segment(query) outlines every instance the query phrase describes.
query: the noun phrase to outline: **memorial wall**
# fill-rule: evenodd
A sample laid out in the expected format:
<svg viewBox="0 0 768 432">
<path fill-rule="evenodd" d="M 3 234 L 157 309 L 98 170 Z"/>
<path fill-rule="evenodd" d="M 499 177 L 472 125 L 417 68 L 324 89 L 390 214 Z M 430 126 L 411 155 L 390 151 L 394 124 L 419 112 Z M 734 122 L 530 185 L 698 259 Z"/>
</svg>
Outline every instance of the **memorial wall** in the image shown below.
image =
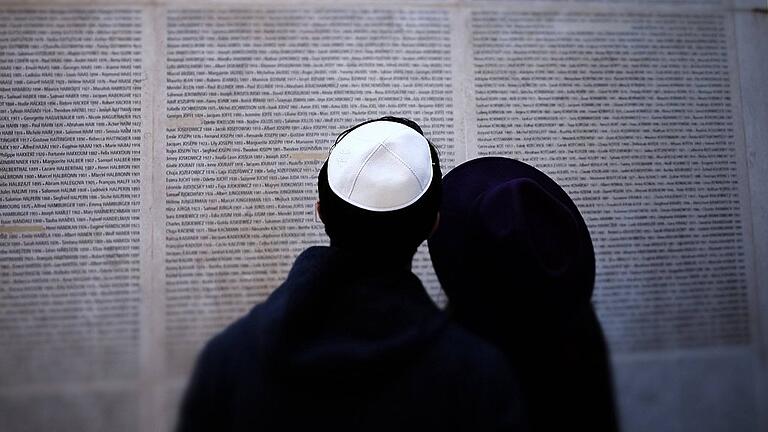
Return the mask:
<svg viewBox="0 0 768 432">
<path fill-rule="evenodd" d="M 750 1 L 463 1 L 399 2 L 287 2 L 44 1 L 0 2 L 0 430 L 142 431 L 171 429 L 188 373 L 203 342 L 277 288 L 300 250 L 328 242 L 314 211 L 317 173 L 337 133 L 362 120 L 390 114 L 415 119 L 438 148 L 445 170 L 473 157 L 502 154 L 532 164 L 558 181 L 581 208 L 595 244 L 597 275 L 593 300 L 610 345 L 624 431 L 756 431 L 768 429 L 768 229 L 768 104 L 763 82 L 768 57 L 760 42 L 768 36 L 768 14 Z M 413 265 L 435 302 L 445 302 L 423 246 Z"/>
</svg>

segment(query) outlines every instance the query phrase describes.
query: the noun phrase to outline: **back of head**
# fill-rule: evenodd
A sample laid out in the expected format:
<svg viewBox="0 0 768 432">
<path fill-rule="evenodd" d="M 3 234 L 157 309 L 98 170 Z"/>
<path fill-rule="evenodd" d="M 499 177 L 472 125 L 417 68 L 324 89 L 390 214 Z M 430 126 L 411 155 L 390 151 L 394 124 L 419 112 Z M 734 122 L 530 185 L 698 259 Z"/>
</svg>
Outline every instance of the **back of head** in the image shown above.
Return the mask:
<svg viewBox="0 0 768 432">
<path fill-rule="evenodd" d="M 532 430 L 592 430 L 609 431 L 617 429 L 609 362 L 602 330 L 590 302 L 595 278 L 595 255 L 588 228 L 575 203 L 556 182 L 538 169 L 516 160 L 500 157 L 482 157 L 460 164 L 444 177 L 445 198 L 442 205 L 440 226 L 428 242 L 435 271 L 448 298 L 456 321 L 500 347 L 507 355 L 521 382 L 521 394 L 526 402 L 526 412 Z"/>
<path fill-rule="evenodd" d="M 453 169 L 444 179 L 445 198 L 442 205 L 440 226 L 430 239 L 429 248 L 436 273 L 454 311 L 458 314 L 472 315 L 472 321 L 483 322 L 490 329 L 504 329 L 501 336 L 508 336 L 511 327 L 499 325 L 498 320 L 554 325 L 575 310 L 583 306 L 589 306 L 594 283 L 595 265 L 594 251 L 588 229 L 576 205 L 559 185 L 545 174 L 533 167 L 513 159 L 498 157 L 483 157 L 466 162 Z"/>
<path fill-rule="evenodd" d="M 427 238 L 434 226 L 441 200 L 441 172 L 437 153 L 434 147 L 424 136 L 420 127 L 411 120 L 395 117 L 384 117 L 358 124 L 340 134 L 320 172 L 318 179 L 320 215 L 332 245 L 373 255 L 400 258 L 412 256 L 419 244 Z"/>
</svg>

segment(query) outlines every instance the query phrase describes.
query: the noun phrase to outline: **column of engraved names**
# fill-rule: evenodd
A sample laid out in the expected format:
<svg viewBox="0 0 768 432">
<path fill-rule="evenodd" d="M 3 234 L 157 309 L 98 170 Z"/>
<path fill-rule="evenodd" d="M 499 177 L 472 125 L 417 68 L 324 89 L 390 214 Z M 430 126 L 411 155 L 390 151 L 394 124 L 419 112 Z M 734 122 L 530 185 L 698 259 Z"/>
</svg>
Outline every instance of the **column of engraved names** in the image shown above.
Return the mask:
<svg viewBox="0 0 768 432">
<path fill-rule="evenodd" d="M 166 192 L 166 270 L 167 316 L 171 361 L 187 358 L 189 348 L 264 297 L 283 280 L 296 255 L 308 245 L 327 243 L 314 214 L 317 173 L 336 135 L 345 128 L 364 119 L 393 114 L 414 118 L 425 126 L 427 135 L 442 147 L 442 155 L 447 164 L 453 163 L 453 121 L 449 23 L 446 11 L 344 10 L 184 10 L 168 11 L 167 95 L 168 105 Z"/>
<path fill-rule="evenodd" d="M 142 133 L 141 108 L 142 46 L 141 12 L 135 10 L 65 9 L 10 10 L 0 11 L 0 344 L 1 383 L 129 376 L 136 374 L 139 299 L 140 159 Z"/>
<path fill-rule="evenodd" d="M 478 115 L 477 140 L 480 154 L 506 153 L 538 166 L 561 183 L 579 205 L 591 229 L 598 259 L 595 301 L 611 341 L 617 349 L 643 349 L 747 342 L 748 330 L 744 242 L 741 220 L 729 59 L 723 14 L 629 14 L 476 12 L 472 15 L 475 83 Z"/>
</svg>

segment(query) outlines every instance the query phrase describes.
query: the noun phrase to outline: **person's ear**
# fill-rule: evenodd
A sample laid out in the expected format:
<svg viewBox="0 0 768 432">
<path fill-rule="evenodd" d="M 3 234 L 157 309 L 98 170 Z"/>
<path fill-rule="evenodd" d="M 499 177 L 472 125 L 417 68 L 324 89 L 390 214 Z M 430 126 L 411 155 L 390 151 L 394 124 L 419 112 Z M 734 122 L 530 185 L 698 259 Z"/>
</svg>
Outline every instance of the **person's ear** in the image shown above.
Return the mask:
<svg viewBox="0 0 768 432">
<path fill-rule="evenodd" d="M 319 199 L 315 204 L 315 210 L 317 218 L 323 223 L 325 223 L 321 210 L 321 205 Z"/>
<path fill-rule="evenodd" d="M 440 218 L 440 214 L 441 213 L 437 212 L 433 226 L 431 231 L 429 235 L 430 237 L 435 233 L 439 226 Z"/>
</svg>

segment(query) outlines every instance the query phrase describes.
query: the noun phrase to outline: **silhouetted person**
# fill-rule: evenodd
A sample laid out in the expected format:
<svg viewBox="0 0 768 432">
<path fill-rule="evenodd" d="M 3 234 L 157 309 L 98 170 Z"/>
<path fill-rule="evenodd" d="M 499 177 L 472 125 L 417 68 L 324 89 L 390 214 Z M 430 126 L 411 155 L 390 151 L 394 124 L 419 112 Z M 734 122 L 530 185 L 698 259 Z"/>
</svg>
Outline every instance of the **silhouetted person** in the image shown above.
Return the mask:
<svg viewBox="0 0 768 432">
<path fill-rule="evenodd" d="M 524 409 L 531 431 L 617 431 L 609 359 L 602 331 L 591 304 L 595 270 L 595 259 L 589 232 L 575 204 L 555 182 L 537 169 L 516 160 L 496 156 L 471 160 L 455 168 L 443 179 L 444 193 L 440 225 L 428 243 L 435 271 L 449 300 L 449 308 L 457 322 L 501 348 L 520 379 Z"/>
<path fill-rule="evenodd" d="M 409 266 L 418 245 L 429 235 L 435 225 L 441 197 L 441 172 L 437 154 L 416 123 L 399 118 L 386 118 L 357 125 L 341 134 L 319 174 L 319 212 L 330 240 L 330 247 L 311 247 L 299 255 L 285 281 L 263 302 L 210 341 L 200 355 L 180 411 L 178 431 L 313 430 L 326 431 L 461 431 L 518 430 L 517 384 L 501 351 L 449 321 L 430 299 Z"/>
</svg>

